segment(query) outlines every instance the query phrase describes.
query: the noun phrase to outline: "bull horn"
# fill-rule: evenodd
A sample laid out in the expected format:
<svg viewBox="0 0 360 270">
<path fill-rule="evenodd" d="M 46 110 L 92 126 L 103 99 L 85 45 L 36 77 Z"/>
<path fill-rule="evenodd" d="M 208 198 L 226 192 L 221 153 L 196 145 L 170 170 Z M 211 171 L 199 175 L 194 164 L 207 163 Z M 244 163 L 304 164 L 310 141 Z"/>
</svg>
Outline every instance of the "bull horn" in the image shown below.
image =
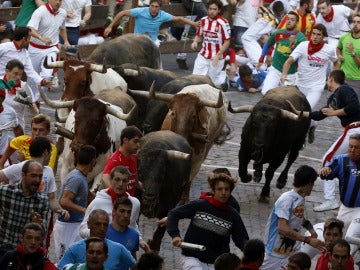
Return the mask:
<svg viewBox="0 0 360 270">
<path fill-rule="evenodd" d="M 56 128 L 55 133 L 70 140 L 73 140 L 74 136 L 74 132 L 71 131 L 59 125 L 58 125 L 55 123 Z"/>
<path fill-rule="evenodd" d="M 128 120 L 131 116 L 132 112 L 135 110 L 136 106 L 137 108 L 136 103 L 128 114 L 123 113 L 122 111 L 110 106 L 109 103 L 106 109 L 106 110 L 107 113 L 112 115 L 122 120 Z"/>
<path fill-rule="evenodd" d="M 298 120 L 299 118 L 299 116 L 298 115 L 283 109 L 281 109 L 281 114 L 284 118 L 288 118 L 292 120 Z"/>
<path fill-rule="evenodd" d="M 224 103 L 223 102 L 223 96 L 221 92 L 219 92 L 219 96 L 217 102 L 213 102 L 206 100 L 202 100 L 200 101 L 201 105 L 214 108 L 218 108 L 222 107 Z"/>
<path fill-rule="evenodd" d="M 65 123 L 67 119 L 67 117 L 61 117 L 58 115 L 58 111 L 56 109 L 55 111 L 55 120 L 60 123 Z"/>
<path fill-rule="evenodd" d="M 174 95 L 172 94 L 159 93 L 155 93 L 155 80 L 154 80 L 151 86 L 149 91 L 149 95 L 151 99 L 155 99 L 164 101 L 168 102 L 172 101 Z"/>
<path fill-rule="evenodd" d="M 45 68 L 49 69 L 58 68 L 63 68 L 64 66 L 64 61 L 53 61 L 49 63 L 48 62 L 48 57 L 46 56 L 43 64 Z"/>
<path fill-rule="evenodd" d="M 167 156 L 170 158 L 180 159 L 187 160 L 190 158 L 190 154 L 179 151 L 173 150 L 167 150 L 166 153 L 167 151 Z"/>
<path fill-rule="evenodd" d="M 61 108 L 72 108 L 74 103 L 74 101 L 56 101 L 49 99 L 43 91 L 39 85 L 38 89 L 41 96 L 45 103 L 49 106 L 56 109 Z"/>
<path fill-rule="evenodd" d="M 106 73 L 107 71 L 106 60 L 104 56 L 103 63 L 102 65 L 96 64 L 90 64 L 90 71 L 93 71 L 101 73 Z"/>
<path fill-rule="evenodd" d="M 128 88 L 127 91 L 128 92 L 133 95 L 138 96 L 147 97 L 145 98 L 150 98 L 149 93 L 148 91 L 142 90 L 132 90 Z"/>
<path fill-rule="evenodd" d="M 194 139 L 204 143 L 208 143 L 209 142 L 208 137 L 208 135 L 196 133 L 191 133 L 191 137 Z"/>
<path fill-rule="evenodd" d="M 138 70 L 130 69 L 124 69 L 123 71 L 126 76 L 138 76 L 140 75 Z"/>
<path fill-rule="evenodd" d="M 228 111 L 232 113 L 250 112 L 252 112 L 254 106 L 252 105 L 245 105 L 234 108 L 232 108 L 231 103 L 232 102 L 229 102 L 228 107 Z"/>
</svg>

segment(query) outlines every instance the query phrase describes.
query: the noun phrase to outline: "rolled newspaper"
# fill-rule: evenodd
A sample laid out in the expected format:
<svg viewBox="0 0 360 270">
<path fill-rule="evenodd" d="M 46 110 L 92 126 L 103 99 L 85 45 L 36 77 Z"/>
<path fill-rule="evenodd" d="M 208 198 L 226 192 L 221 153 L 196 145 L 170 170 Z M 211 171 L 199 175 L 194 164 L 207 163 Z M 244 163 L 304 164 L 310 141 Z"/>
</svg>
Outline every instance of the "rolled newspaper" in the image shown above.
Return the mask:
<svg viewBox="0 0 360 270">
<path fill-rule="evenodd" d="M 203 245 L 194 244 L 185 242 L 182 242 L 180 246 L 181 248 L 196 249 L 194 250 L 205 251 L 206 249 L 207 248 Z"/>
</svg>

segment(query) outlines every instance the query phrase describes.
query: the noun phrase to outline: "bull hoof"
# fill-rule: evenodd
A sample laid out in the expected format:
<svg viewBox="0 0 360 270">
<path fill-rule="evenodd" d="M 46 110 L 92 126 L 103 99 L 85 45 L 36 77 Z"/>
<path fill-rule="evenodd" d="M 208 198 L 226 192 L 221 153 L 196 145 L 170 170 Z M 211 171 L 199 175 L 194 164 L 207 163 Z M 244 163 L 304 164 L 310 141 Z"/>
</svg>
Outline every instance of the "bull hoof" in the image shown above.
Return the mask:
<svg viewBox="0 0 360 270">
<path fill-rule="evenodd" d="M 258 202 L 263 203 L 269 204 L 270 200 L 270 198 L 271 197 L 267 196 L 260 195 L 259 200 L 258 198 Z"/>
<path fill-rule="evenodd" d="M 246 177 L 239 177 L 241 178 L 241 182 L 246 183 L 250 182 L 252 180 L 252 176 L 249 174 L 248 173 Z"/>
<path fill-rule="evenodd" d="M 286 185 L 286 181 L 277 181 L 276 187 L 279 189 L 285 188 L 283 187 Z"/>
<path fill-rule="evenodd" d="M 261 181 L 262 177 L 262 176 L 253 175 L 255 176 L 253 178 L 254 182 L 259 183 Z"/>
<path fill-rule="evenodd" d="M 160 247 L 159 243 L 156 242 L 151 239 L 147 241 L 149 247 L 151 251 L 151 253 L 153 253 L 158 254 L 160 249 Z"/>
</svg>

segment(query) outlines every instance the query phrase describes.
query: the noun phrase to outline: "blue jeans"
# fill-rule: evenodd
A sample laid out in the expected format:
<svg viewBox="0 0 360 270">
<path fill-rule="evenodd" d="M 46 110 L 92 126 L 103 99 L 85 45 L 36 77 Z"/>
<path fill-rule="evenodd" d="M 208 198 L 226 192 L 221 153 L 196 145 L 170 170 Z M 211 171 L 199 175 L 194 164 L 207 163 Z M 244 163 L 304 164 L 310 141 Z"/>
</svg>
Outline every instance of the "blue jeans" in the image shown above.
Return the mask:
<svg viewBox="0 0 360 270">
<path fill-rule="evenodd" d="M 68 42 L 69 40 L 70 45 L 77 45 L 79 40 L 80 32 L 79 27 L 66 27 Z M 68 52 L 76 54 L 76 48 L 71 48 L 67 50 Z M 60 44 L 64 44 L 64 42 L 61 36 L 59 36 L 59 42 Z"/>
<path fill-rule="evenodd" d="M 243 45 L 241 39 L 242 36 L 248 28 L 240 26 L 234 26 L 234 35 L 233 33 L 236 49 L 243 49 Z"/>
</svg>

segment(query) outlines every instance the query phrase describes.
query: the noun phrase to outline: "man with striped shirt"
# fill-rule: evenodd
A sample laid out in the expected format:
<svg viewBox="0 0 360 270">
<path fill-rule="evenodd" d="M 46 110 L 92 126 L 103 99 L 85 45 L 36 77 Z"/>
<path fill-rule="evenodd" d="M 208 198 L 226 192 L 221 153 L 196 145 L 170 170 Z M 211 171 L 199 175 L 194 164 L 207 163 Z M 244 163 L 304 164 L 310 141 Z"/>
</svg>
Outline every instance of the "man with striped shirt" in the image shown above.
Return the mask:
<svg viewBox="0 0 360 270">
<path fill-rule="evenodd" d="M 231 30 L 228 21 L 220 15 L 223 8 L 223 3 L 219 0 L 210 0 L 208 3 L 208 16 L 204 17 L 200 20 L 201 24 L 200 29 L 199 27 L 191 47 L 194 51 L 202 38 L 202 48 L 198 54 L 194 64 L 193 74 L 202 75 L 208 75 L 216 87 L 222 87 L 225 92 L 228 87 L 226 83 L 226 74 L 222 70 L 225 60 L 225 52 L 228 48 L 230 44 Z"/>
</svg>

